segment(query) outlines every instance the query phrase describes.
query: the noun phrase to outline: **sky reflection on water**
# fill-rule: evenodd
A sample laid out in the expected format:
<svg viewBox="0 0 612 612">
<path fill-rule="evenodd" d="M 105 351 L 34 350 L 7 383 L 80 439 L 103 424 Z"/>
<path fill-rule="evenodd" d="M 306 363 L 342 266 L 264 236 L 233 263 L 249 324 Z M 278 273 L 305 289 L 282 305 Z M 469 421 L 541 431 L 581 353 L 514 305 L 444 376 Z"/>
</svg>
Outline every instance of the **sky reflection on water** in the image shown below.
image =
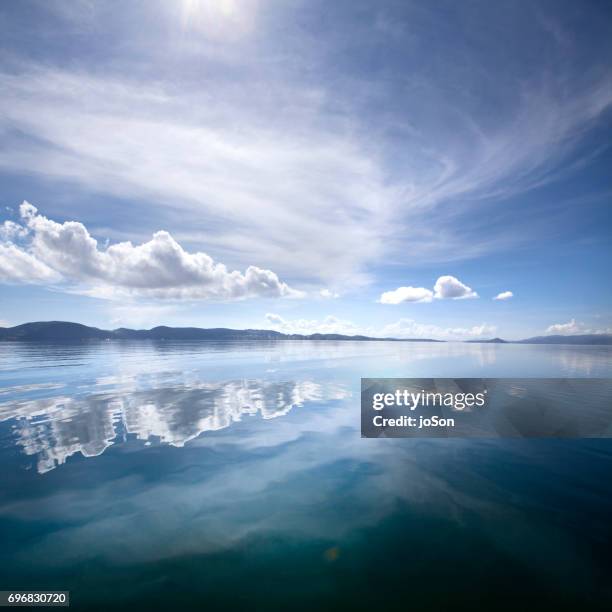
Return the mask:
<svg viewBox="0 0 612 612">
<path fill-rule="evenodd" d="M 193 555 L 203 560 L 229 551 L 251 559 L 261 542 L 281 541 L 284 558 L 295 556 L 294 544 L 319 547 L 319 563 L 364 563 L 374 541 L 387 542 L 384 555 L 392 555 L 392 538 L 401 537 L 422 556 L 437 538 L 427 525 L 435 523 L 458 548 L 437 551 L 430 571 L 448 555 L 477 555 L 489 563 L 512 560 L 522 571 L 543 576 L 543 585 L 572 576 L 571 590 L 585 593 L 602 588 L 602 571 L 610 565 L 601 548 L 610 535 L 612 449 L 609 440 L 363 440 L 359 434 L 359 385 L 361 376 L 612 376 L 612 353 L 608 347 L 555 347 L 428 344 L 291 342 L 274 344 L 235 345 L 111 343 L 73 346 L 0 345 L 0 456 L 3 466 L 0 505 L 0 567 L 10 576 L 21 576 L 23 583 L 70 583 L 70 571 L 85 562 L 130 572 L 152 563 L 173 564 L 163 569 L 177 578 L 180 560 Z M 364 530 L 372 530 L 365 549 Z M 142 586 L 153 598 L 156 588 Z"/>
<path fill-rule="evenodd" d="M 11 423 L 15 443 L 36 460 L 36 469 L 42 474 L 62 464 L 75 453 L 93 458 L 130 435 L 143 442 L 180 446 L 204 433 L 224 429 L 248 416 L 270 419 L 286 415 L 291 409 L 333 400 L 348 400 L 357 408 L 355 389 L 360 376 L 384 369 L 407 376 L 423 375 L 423 366 L 440 373 L 470 369 L 481 375 L 504 367 L 506 372 L 509 359 L 534 375 L 529 363 L 537 357 L 539 369 L 549 375 L 554 369 L 566 376 L 601 376 L 607 368 L 611 352 L 605 347 L 525 347 L 472 344 L 415 344 L 314 342 L 252 343 L 142 343 L 97 343 L 73 345 L 6 344 L 0 347 L 4 357 L 0 380 L 6 384 L 0 388 L 0 421 Z M 219 375 L 232 376 L 234 372 L 246 377 L 219 381 Z"/>
</svg>

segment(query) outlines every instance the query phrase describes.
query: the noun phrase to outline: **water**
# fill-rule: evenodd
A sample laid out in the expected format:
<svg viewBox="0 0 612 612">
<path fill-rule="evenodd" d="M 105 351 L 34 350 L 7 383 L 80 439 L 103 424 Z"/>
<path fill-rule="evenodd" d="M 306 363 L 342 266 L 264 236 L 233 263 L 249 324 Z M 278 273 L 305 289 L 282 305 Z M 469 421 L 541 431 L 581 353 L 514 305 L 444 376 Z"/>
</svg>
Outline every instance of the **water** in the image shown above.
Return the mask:
<svg viewBox="0 0 612 612">
<path fill-rule="evenodd" d="M 612 377 L 612 349 L 605 347 L 404 343 L 300 342 L 269 343 L 97 343 L 74 345 L 0 344 L 0 589 L 70 589 L 74 610 L 361 609 L 442 610 L 451 609 L 611 609 L 612 440 L 469 440 L 361 439 L 359 429 L 360 377 Z"/>
</svg>

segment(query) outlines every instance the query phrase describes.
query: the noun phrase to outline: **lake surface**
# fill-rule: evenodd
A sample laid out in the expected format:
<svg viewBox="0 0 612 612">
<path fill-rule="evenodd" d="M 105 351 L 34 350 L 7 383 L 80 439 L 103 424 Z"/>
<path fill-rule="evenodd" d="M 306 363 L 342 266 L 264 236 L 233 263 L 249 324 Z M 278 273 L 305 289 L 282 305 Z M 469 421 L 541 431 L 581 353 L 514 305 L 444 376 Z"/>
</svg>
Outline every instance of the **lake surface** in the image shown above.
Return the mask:
<svg viewBox="0 0 612 612">
<path fill-rule="evenodd" d="M 364 439 L 360 437 L 360 377 L 612 377 L 611 347 L 361 342 L 285 341 L 273 343 L 204 343 L 100 342 L 75 345 L 0 343 L 0 589 L 70 589 L 72 608 L 89 610 L 346 609 L 457 610 L 612 609 L 612 440 Z"/>
</svg>

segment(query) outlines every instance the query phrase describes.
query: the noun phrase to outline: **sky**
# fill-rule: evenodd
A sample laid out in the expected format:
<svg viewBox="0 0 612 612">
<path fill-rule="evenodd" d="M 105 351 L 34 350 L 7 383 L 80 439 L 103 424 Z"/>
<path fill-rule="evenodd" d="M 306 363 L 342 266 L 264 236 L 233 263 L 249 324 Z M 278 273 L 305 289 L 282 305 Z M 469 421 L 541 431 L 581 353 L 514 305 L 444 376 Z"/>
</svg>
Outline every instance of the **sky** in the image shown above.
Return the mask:
<svg viewBox="0 0 612 612">
<path fill-rule="evenodd" d="M 272 329 L 293 333 L 321 332 L 438 339 L 521 338 L 544 334 L 612 333 L 612 214 L 612 7 L 606 2 L 442 0 L 411 2 L 208 0 L 147 1 L 27 0 L 0 4 L 0 326 L 40 320 L 68 320 L 105 328 L 165 325 Z"/>
</svg>

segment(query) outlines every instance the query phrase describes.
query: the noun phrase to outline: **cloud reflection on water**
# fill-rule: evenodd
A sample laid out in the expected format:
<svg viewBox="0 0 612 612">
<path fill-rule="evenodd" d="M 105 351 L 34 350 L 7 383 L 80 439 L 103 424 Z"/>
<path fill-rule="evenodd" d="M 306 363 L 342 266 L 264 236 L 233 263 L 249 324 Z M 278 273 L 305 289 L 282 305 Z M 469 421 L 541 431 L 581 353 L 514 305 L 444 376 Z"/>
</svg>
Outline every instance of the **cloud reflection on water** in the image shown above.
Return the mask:
<svg viewBox="0 0 612 612">
<path fill-rule="evenodd" d="M 345 398 L 349 393 L 343 385 L 335 384 L 324 385 L 311 380 L 291 381 L 234 380 L 131 391 L 127 393 L 95 394 L 83 397 L 64 396 L 9 403 L 0 406 L 0 421 L 15 419 L 14 431 L 19 445 L 27 455 L 36 457 L 38 473 L 45 473 L 65 463 L 67 458 L 79 452 L 86 457 L 99 456 L 124 433 L 143 441 L 153 438 L 162 443 L 179 447 L 203 433 L 226 428 L 248 416 L 259 416 L 263 419 L 272 419 L 285 415 L 294 408 L 313 402 Z"/>
<path fill-rule="evenodd" d="M 585 500 L 602 509 L 611 496 L 603 474 L 610 464 L 609 446 L 584 441 L 368 440 L 359 437 L 359 376 L 565 376 L 583 371 L 595 376 L 610 376 L 612 355 L 606 347 L 538 347 L 511 345 L 356 343 L 286 343 L 274 345 L 209 347 L 205 345 L 169 346 L 107 344 L 45 351 L 39 347 L 7 347 L 0 371 L 6 390 L 0 409 L 1 450 L 6 461 L 2 486 L 10 495 L 0 503 L 0 520 L 24 528 L 27 538 L 0 552 L 0 563 L 17 567 L 47 566 L 73 568 L 92 559 L 122 566 L 251 547 L 251 542 L 280 535 L 289 541 L 321 542 L 321 552 L 340 542 L 346 547 L 361 529 L 375 529 L 389 517 L 400 516 L 412 542 L 428 550 L 430 533 L 421 525 L 434 519 L 458 533 L 471 532 L 520 562 L 560 572 L 571 564 L 586 569 L 585 559 L 576 557 L 572 530 L 577 523 L 574 508 L 584 509 Z M 608 514 L 591 512 L 590 532 L 608 534 Z M 15 442 L 36 461 L 39 474 L 25 470 L 14 449 Z M 56 381 L 59 387 L 24 387 Z M 77 454 L 103 457 L 79 462 Z M 552 507 L 557 520 L 549 521 Z"/>
</svg>

